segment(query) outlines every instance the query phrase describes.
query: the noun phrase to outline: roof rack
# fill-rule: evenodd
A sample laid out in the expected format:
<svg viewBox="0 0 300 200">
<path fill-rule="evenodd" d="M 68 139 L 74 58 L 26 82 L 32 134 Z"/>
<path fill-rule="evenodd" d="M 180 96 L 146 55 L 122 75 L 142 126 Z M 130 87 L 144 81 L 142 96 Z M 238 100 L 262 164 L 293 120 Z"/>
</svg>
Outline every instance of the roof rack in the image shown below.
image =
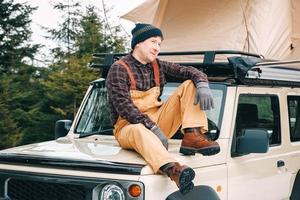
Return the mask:
<svg viewBox="0 0 300 200">
<path fill-rule="evenodd" d="M 159 54 L 159 57 L 186 56 L 193 56 L 197 59 L 194 59 L 190 62 L 176 61 L 178 64 L 195 67 L 207 74 L 210 81 L 221 81 L 233 84 L 258 85 L 285 86 L 300 87 L 300 61 L 277 61 L 265 59 L 261 55 L 239 51 L 225 50 L 218 50 L 216 51 L 198 51 L 176 52 L 163 52 Z M 95 53 L 93 56 L 93 61 L 89 66 L 93 68 L 97 68 L 102 70 L 102 77 L 106 77 L 110 67 L 114 62 L 127 54 L 123 53 Z M 226 56 L 226 59 L 221 60 L 215 59 L 219 55 Z M 177 81 L 175 79 L 167 76 L 167 81 Z"/>
<path fill-rule="evenodd" d="M 189 62 L 189 65 L 194 64 L 198 65 L 200 64 L 207 65 L 216 63 L 215 60 L 216 55 L 235 55 L 248 56 L 260 58 L 264 57 L 261 55 L 250 53 L 240 51 L 226 50 L 217 50 L 215 51 L 195 51 L 175 52 L 163 52 L 159 53 L 160 58 L 161 57 L 166 56 L 183 56 L 198 55 L 202 55 L 203 57 L 203 62 L 201 63 L 200 62 L 192 63 Z M 123 56 L 128 55 L 125 53 L 96 53 L 92 55 L 94 59 L 100 61 L 98 60 L 102 61 L 101 63 L 97 62 L 92 62 L 89 67 L 96 68 L 103 68 L 101 69 L 109 68 L 115 61 L 119 59 Z"/>
<path fill-rule="evenodd" d="M 196 61 L 190 62 L 175 62 L 182 65 L 191 66 L 195 67 L 203 71 L 213 77 L 217 79 L 222 79 L 227 78 L 233 74 L 232 70 L 232 66 L 228 63 L 227 59 L 222 61 L 216 61 L 216 56 L 220 55 L 243 56 L 263 59 L 261 55 L 250 53 L 240 51 L 226 50 L 217 50 L 215 51 L 197 51 L 175 52 L 161 52 L 159 55 L 160 58 L 169 56 L 173 57 L 184 56 L 198 56 Z M 93 60 L 90 64 L 90 67 L 100 69 L 102 70 L 102 77 L 106 77 L 109 69 L 114 62 L 127 54 L 125 53 L 94 53 L 93 56 Z M 171 81 L 173 79 L 167 79 Z"/>
</svg>

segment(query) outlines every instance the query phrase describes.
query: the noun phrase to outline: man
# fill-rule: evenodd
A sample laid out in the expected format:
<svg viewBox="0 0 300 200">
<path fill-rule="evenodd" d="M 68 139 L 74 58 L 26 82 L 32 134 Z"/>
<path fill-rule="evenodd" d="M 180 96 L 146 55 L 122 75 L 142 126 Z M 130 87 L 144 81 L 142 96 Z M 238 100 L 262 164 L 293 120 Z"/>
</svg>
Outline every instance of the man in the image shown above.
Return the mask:
<svg viewBox="0 0 300 200">
<path fill-rule="evenodd" d="M 210 140 L 204 135 L 207 130 L 207 119 L 203 110 L 207 110 L 213 108 L 213 101 L 211 92 L 208 85 L 207 75 L 192 67 L 186 67 L 157 59 L 161 43 L 163 39 L 163 35 L 160 29 L 149 24 L 136 24 L 132 31 L 132 39 L 131 44 L 132 52 L 112 65 L 107 77 L 106 84 L 108 90 L 109 100 L 115 117 L 114 122 L 114 134 L 121 147 L 125 149 L 132 149 L 139 153 L 149 164 L 155 173 L 161 172 L 169 176 L 176 184 L 182 193 L 186 193 L 193 188 L 193 180 L 195 176 L 195 172 L 189 167 L 180 164 L 168 153 L 168 138 L 172 137 L 180 127 L 184 135 L 180 149 L 180 152 L 187 155 L 192 155 L 196 153 L 201 153 L 204 155 L 212 155 L 218 153 L 220 150 L 218 143 Z M 164 84 L 166 83 L 165 74 L 175 77 L 187 80 L 179 86 L 172 96 L 164 103 L 159 100 Z"/>
</svg>

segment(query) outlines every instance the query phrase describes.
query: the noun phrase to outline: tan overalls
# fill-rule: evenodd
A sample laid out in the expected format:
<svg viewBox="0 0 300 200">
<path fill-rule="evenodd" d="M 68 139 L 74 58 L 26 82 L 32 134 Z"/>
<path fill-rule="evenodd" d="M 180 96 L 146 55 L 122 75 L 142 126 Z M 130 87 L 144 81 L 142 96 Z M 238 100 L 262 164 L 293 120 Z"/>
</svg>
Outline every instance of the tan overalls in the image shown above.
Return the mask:
<svg viewBox="0 0 300 200">
<path fill-rule="evenodd" d="M 205 113 L 201 110 L 199 105 L 193 105 L 196 89 L 192 81 L 188 80 L 181 84 L 171 96 L 164 103 L 157 100 L 160 94 L 160 83 L 159 68 L 156 61 L 152 63 L 152 64 L 156 86 L 146 91 L 140 91 L 136 90 L 136 83 L 128 65 L 123 61 L 119 59 L 118 63 L 125 67 L 128 73 L 131 83 L 130 92 L 131 98 L 135 106 L 143 113 L 148 115 L 160 128 L 166 136 L 167 138 L 171 138 L 182 124 L 182 128 L 202 127 L 202 129 L 207 130 L 207 119 Z M 160 167 L 170 162 L 177 162 L 168 152 L 162 144 L 158 137 L 150 130 L 146 128 L 143 124 L 131 124 L 119 116 L 119 118 L 114 127 L 114 134 L 121 147 L 125 149 L 133 149 L 141 155 L 157 174 Z"/>
</svg>

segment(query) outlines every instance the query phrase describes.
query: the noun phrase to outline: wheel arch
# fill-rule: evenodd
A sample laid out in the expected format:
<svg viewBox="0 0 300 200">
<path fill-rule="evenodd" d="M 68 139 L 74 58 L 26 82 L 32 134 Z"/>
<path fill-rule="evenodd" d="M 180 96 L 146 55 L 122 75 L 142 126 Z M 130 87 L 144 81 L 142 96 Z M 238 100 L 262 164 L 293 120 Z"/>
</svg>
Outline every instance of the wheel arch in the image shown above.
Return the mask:
<svg viewBox="0 0 300 200">
<path fill-rule="evenodd" d="M 181 194 L 180 191 L 178 191 L 174 192 L 167 197 L 166 200 L 183 200 L 181 199 L 188 200 L 220 200 L 219 196 L 217 194 L 214 189 L 209 186 L 205 185 L 198 185 L 200 186 L 195 186 L 193 190 L 191 190 L 188 194 L 184 195 Z"/>
<path fill-rule="evenodd" d="M 295 180 L 293 184 L 292 192 L 290 198 L 290 200 L 299 200 L 300 198 L 300 169 L 299 169 L 296 176 Z"/>
</svg>

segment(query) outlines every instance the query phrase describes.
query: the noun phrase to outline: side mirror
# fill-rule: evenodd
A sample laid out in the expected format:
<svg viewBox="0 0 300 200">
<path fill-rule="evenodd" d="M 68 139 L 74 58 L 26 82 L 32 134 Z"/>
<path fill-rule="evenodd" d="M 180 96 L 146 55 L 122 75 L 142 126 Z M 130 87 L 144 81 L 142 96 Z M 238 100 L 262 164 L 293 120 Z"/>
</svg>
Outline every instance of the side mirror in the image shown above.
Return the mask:
<svg viewBox="0 0 300 200">
<path fill-rule="evenodd" d="M 254 153 L 265 153 L 268 151 L 269 145 L 269 135 L 266 129 L 245 129 L 241 136 L 240 135 L 237 139 L 237 144 L 236 153 L 241 155 L 245 154 Z"/>
<path fill-rule="evenodd" d="M 66 136 L 71 127 L 72 123 L 72 120 L 58 120 L 57 122 L 56 120 L 55 127 L 55 139 Z"/>
</svg>

